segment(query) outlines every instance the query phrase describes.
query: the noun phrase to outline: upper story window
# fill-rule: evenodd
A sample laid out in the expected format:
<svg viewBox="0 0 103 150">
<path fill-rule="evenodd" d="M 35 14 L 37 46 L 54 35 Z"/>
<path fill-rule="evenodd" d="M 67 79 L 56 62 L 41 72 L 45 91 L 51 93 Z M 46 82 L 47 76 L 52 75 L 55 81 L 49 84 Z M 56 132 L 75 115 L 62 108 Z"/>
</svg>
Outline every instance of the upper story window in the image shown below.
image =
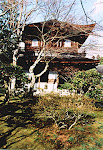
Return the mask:
<svg viewBox="0 0 103 150">
<path fill-rule="evenodd" d="M 32 47 L 38 46 L 38 40 L 37 39 L 33 39 L 32 42 Z"/>
<path fill-rule="evenodd" d="M 65 40 L 64 45 L 64 47 L 71 47 L 71 41 L 69 40 Z"/>
<path fill-rule="evenodd" d="M 55 46 L 59 47 L 63 47 L 64 43 L 63 41 L 57 41 L 57 45 Z"/>
</svg>

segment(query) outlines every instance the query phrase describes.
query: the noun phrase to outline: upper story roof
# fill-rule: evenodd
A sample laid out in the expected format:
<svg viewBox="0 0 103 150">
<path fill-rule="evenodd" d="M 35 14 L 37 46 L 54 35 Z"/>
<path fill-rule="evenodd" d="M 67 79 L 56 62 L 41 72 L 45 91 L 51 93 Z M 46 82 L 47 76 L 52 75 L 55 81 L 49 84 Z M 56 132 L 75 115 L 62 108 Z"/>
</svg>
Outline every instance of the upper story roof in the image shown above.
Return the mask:
<svg viewBox="0 0 103 150">
<path fill-rule="evenodd" d="M 55 20 L 51 20 L 42 22 L 27 24 L 25 27 L 23 36 L 24 38 L 25 39 L 31 39 L 36 38 L 41 39 L 42 37 L 47 39 L 48 37 L 48 39 L 53 38 L 54 40 L 59 39 L 63 40 L 64 39 L 69 39 L 76 42 L 80 43 L 82 45 L 85 41 L 89 35 L 90 34 L 91 34 L 93 29 L 95 26 L 95 24 L 84 25 L 72 24 L 67 22 L 63 22 Z"/>
</svg>

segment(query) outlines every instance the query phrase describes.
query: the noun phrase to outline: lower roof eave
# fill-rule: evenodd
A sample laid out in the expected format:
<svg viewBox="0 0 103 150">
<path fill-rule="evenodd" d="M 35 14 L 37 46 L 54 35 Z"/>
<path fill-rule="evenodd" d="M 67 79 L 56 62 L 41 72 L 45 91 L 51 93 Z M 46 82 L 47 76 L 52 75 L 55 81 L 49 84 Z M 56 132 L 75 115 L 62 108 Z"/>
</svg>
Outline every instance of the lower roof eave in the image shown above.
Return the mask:
<svg viewBox="0 0 103 150">
<path fill-rule="evenodd" d="M 88 61 L 90 60 L 86 61 L 82 61 L 84 60 L 81 61 L 79 60 L 80 61 L 75 60 L 77 61 L 71 61 L 73 60 L 69 61 L 71 60 L 67 61 L 68 60 L 64 61 L 66 60 L 62 61 L 56 60 L 52 60 L 51 63 L 55 63 L 68 64 L 92 64 L 99 65 L 97 64 L 101 61 L 99 60 L 94 60 L 90 61 L 92 60 Z M 46 61 L 42 60 L 39 62 L 43 63 Z M 34 60 L 33 62 L 35 62 Z"/>
</svg>

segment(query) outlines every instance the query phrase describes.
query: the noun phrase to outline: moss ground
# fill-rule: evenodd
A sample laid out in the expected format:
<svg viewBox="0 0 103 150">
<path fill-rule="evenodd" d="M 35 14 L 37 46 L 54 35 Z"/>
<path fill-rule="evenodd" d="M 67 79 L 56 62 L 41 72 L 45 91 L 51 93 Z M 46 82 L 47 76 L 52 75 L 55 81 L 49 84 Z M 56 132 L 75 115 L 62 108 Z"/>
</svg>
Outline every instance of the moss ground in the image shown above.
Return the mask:
<svg viewBox="0 0 103 150">
<path fill-rule="evenodd" d="M 94 110 L 95 117 L 96 115 L 95 121 L 93 124 L 89 124 L 82 126 L 78 125 L 74 127 L 70 130 L 66 129 L 60 130 L 55 124 L 51 125 L 43 126 L 35 126 L 35 123 L 33 119 L 33 115 L 30 108 L 34 105 L 35 105 L 35 99 L 22 99 L 22 101 L 18 98 L 16 98 L 12 99 L 10 103 L 5 105 L 2 105 L 2 101 L 3 97 L 0 97 L 0 148 L 3 149 L 26 149 L 45 150 L 51 150 L 51 149 L 55 150 L 59 149 L 66 150 L 102 150 L 103 148 L 103 110 Z"/>
</svg>

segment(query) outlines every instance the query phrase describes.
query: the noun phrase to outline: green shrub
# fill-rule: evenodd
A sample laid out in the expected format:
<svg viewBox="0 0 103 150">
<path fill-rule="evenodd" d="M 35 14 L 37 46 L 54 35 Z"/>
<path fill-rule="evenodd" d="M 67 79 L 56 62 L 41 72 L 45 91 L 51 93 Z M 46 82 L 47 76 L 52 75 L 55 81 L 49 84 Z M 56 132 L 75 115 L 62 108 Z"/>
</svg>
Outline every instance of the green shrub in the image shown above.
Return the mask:
<svg viewBox="0 0 103 150">
<path fill-rule="evenodd" d="M 100 60 L 100 64 L 103 65 L 103 57 L 101 57 Z"/>
<path fill-rule="evenodd" d="M 99 140 L 100 141 L 95 141 L 96 146 L 101 147 L 103 146 L 102 142 Z"/>
<path fill-rule="evenodd" d="M 72 142 L 74 139 L 75 138 L 71 136 L 70 138 L 69 136 L 68 142 Z"/>
<path fill-rule="evenodd" d="M 101 101 L 103 100 L 103 96 L 102 89 L 103 91 L 103 87 L 102 83 L 103 84 L 101 80 L 102 78 L 101 74 L 100 74 L 95 70 L 97 69 L 89 69 L 91 70 L 84 71 L 80 71 L 75 73 L 75 74 L 69 81 L 69 82 L 62 84 L 61 87 L 63 89 L 75 90 L 76 93 L 80 93 L 86 95 L 91 98 L 97 99 L 97 100 Z M 98 86 L 99 84 L 99 88 Z"/>
<path fill-rule="evenodd" d="M 75 95 L 71 97 L 71 96 L 60 97 L 57 95 L 52 94 L 54 95 L 43 96 L 39 98 L 39 100 L 34 108 L 33 108 L 35 112 L 34 118 L 36 119 L 36 123 L 39 119 L 39 122 L 42 122 L 42 125 L 46 126 L 47 125 L 51 125 L 55 123 L 57 126 L 57 127 L 61 129 L 66 128 L 70 129 L 77 124 L 91 124 L 94 118 L 91 114 L 94 109 L 91 99 L 89 99 L 86 97 L 80 97 L 79 95 Z M 39 124 L 40 126 L 40 123 Z"/>
<path fill-rule="evenodd" d="M 102 89 L 97 88 L 93 88 L 92 90 L 92 88 L 85 94 L 89 97 L 95 99 L 99 101 L 103 101 L 103 98 Z"/>
</svg>

